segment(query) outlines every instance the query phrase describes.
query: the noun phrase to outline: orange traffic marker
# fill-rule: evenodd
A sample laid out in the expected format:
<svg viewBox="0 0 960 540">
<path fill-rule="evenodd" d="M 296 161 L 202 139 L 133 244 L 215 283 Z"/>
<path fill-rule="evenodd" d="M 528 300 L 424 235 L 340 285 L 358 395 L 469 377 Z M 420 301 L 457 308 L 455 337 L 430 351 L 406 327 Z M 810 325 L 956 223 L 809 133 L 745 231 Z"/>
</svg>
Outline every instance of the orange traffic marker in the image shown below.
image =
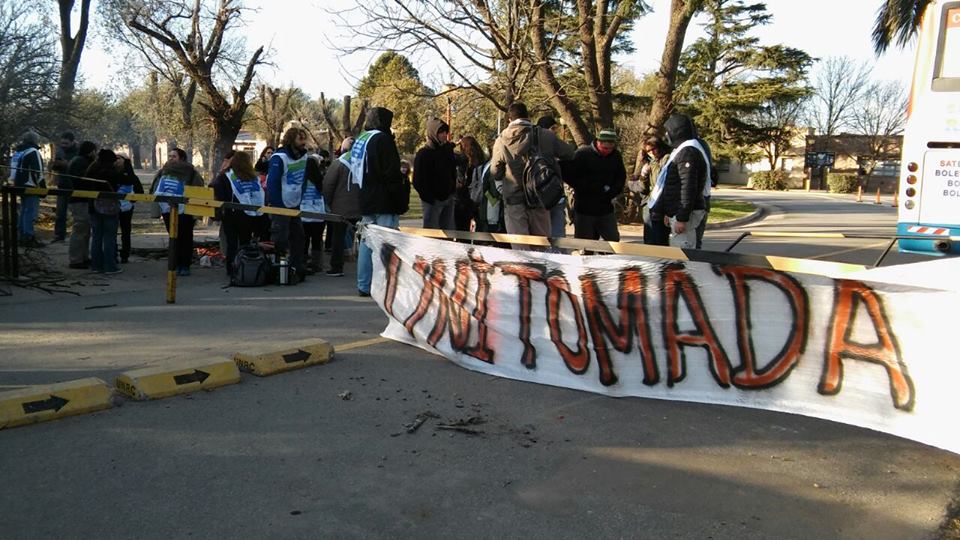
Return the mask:
<svg viewBox="0 0 960 540">
<path fill-rule="evenodd" d="M 874 204 L 878 205 L 882 204 L 881 201 L 881 190 L 878 186 L 875 199 Z"/>
<path fill-rule="evenodd" d="M 894 192 L 894 194 L 893 201 L 891 205 L 893 207 L 898 207 L 899 197 L 899 192 L 898 190 Z"/>
<path fill-rule="evenodd" d="M 862 202 L 862 194 L 863 190 L 862 186 L 858 186 L 857 195 L 857 201 L 858 203 Z"/>
</svg>

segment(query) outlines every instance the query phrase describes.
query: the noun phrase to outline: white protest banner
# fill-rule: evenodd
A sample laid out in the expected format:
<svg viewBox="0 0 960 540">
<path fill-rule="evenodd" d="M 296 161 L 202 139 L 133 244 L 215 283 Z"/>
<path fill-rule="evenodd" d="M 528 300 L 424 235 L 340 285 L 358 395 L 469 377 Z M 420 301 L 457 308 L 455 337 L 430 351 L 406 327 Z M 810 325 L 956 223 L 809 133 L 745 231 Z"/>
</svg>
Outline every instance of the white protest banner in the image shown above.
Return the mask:
<svg viewBox="0 0 960 540">
<path fill-rule="evenodd" d="M 949 341 L 956 324 L 950 319 L 960 302 L 957 291 L 917 287 L 889 281 L 867 281 L 783 272 L 755 266 L 613 256 L 575 256 L 483 247 L 426 238 L 370 226 L 365 236 L 374 253 L 373 296 L 390 319 L 383 335 L 440 354 L 466 368 L 503 377 L 606 394 L 741 406 L 806 415 L 871 428 L 960 453 L 960 434 L 952 427 L 954 414 L 960 407 L 960 365 Z"/>
</svg>

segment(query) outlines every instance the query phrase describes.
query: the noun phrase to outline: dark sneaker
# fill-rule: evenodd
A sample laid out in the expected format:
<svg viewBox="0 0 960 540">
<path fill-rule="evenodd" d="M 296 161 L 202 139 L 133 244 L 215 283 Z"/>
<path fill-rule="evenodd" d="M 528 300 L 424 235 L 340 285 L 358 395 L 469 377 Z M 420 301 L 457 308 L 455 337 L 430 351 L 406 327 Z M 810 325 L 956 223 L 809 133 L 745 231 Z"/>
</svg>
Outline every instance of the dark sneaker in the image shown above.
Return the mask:
<svg viewBox="0 0 960 540">
<path fill-rule="evenodd" d="M 123 270 L 119 268 L 102 272 L 107 275 L 111 275 L 118 274 L 123 272 Z"/>
<path fill-rule="evenodd" d="M 56 243 L 63 242 L 66 240 L 65 237 L 56 237 L 50 241 L 52 242 L 50 243 Z"/>
<path fill-rule="evenodd" d="M 337 270 L 331 269 L 327 271 L 326 271 L 325 275 L 331 277 L 340 277 L 344 276 L 344 274 L 342 270 Z"/>
<path fill-rule="evenodd" d="M 369 297 L 371 296 L 369 292 L 361 291 L 358 290 L 358 296 L 361 297 Z"/>
<path fill-rule="evenodd" d="M 89 263 L 70 263 L 68 267 L 71 269 L 77 269 L 86 270 L 90 268 Z"/>
</svg>

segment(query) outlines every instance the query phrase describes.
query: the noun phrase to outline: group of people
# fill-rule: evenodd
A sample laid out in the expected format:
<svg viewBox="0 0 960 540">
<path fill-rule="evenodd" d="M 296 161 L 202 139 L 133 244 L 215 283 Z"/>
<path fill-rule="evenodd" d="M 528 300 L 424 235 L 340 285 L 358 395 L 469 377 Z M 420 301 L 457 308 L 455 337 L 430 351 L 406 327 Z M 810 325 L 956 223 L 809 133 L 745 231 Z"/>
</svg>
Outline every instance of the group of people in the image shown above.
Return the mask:
<svg viewBox="0 0 960 540">
<path fill-rule="evenodd" d="M 326 275 L 343 276 L 344 254 L 354 228 L 375 224 L 396 229 L 408 208 L 411 185 L 423 203 L 423 227 L 557 237 L 564 237 L 568 219 L 573 222 L 575 238 L 620 241 L 614 203 L 626 187 L 644 197 L 644 243 L 699 249 L 706 220 L 713 180 L 710 151 L 688 116 L 676 113 L 666 121 L 664 138 L 644 142 L 645 162 L 640 175 L 628 180 L 615 129 L 602 128 L 591 143 L 575 149 L 557 134 L 558 123 L 550 116 L 533 123 L 524 104 L 516 101 L 507 110 L 509 124 L 497 137 L 488 156 L 474 136 L 460 138 L 458 153 L 450 139 L 450 126 L 436 117 L 426 122 L 426 143 L 416 154 L 412 166 L 401 158 L 391 129 L 393 112 L 378 106 L 367 111 L 362 134 L 344 139 L 333 155 L 307 149 L 308 133 L 296 125 L 285 132 L 279 148 L 267 147 L 255 162 L 250 154 L 238 150 L 228 153 L 211 185 L 216 201 L 244 204 L 249 208 L 223 208 L 219 215 L 228 276 L 233 276 L 239 248 L 254 241 L 271 241 L 278 257 L 286 260 L 294 283 L 324 269 L 324 232 L 331 254 Z M 70 267 L 115 274 L 130 255 L 130 228 L 133 205 L 129 200 L 58 198 L 55 241 L 66 240 L 66 213 L 74 218 L 70 234 Z M 57 187 L 90 191 L 144 192 L 129 159 L 87 141 L 77 144 L 72 133 L 63 133 L 52 169 L 57 172 Z M 148 192 L 157 195 L 184 196 L 186 186 L 204 186 L 203 180 L 182 149 L 174 148 L 155 177 Z M 17 186 L 43 186 L 43 169 L 37 134 L 29 132 L 15 152 L 11 176 Z M 566 187 L 556 205 L 531 204 L 529 189 L 530 161 L 535 157 L 545 162 Z M 189 276 L 193 253 L 194 218 L 178 206 L 177 275 Z M 40 198 L 25 195 L 20 216 L 21 243 L 37 245 L 33 227 Z M 361 241 L 358 255 L 357 286 L 359 296 L 369 296 L 372 270 L 371 250 Z M 170 228 L 171 204 L 157 202 L 154 213 Z M 308 214 L 280 212 L 267 216 L 252 208 L 263 206 L 302 211 Z M 119 253 L 115 239 L 118 227 L 122 232 Z M 315 214 L 328 214 L 327 221 Z"/>
<path fill-rule="evenodd" d="M 130 254 L 133 202 L 114 199 L 95 199 L 70 196 L 58 196 L 53 242 L 67 241 L 68 213 L 72 220 L 69 238 L 69 267 L 75 269 L 88 269 L 98 273 L 115 274 L 122 271 L 119 264 L 127 262 Z M 77 142 L 74 133 L 64 132 L 61 137 L 50 168 L 58 188 L 97 192 L 143 193 L 143 189 L 129 158 L 107 149 L 98 149 L 96 144 L 90 141 Z M 17 187 L 45 187 L 43 158 L 39 150 L 39 135 L 29 130 L 23 136 L 12 157 L 10 178 Z M 34 227 L 38 215 L 40 196 L 23 196 L 18 218 L 19 241 L 29 247 L 43 246 L 36 238 Z M 121 234 L 121 244 L 118 252 L 117 239 L 118 228 Z"/>
<path fill-rule="evenodd" d="M 450 127 L 440 119 L 429 119 L 426 124 L 426 145 L 417 152 L 414 162 L 413 183 L 423 206 L 423 227 L 464 231 L 473 230 L 565 238 L 567 221 L 573 222 L 575 239 L 619 241 L 620 237 L 614 203 L 627 186 L 645 199 L 644 241 L 649 244 L 690 248 L 701 246 L 712 184 L 710 147 L 697 136 L 696 129 L 689 117 L 675 113 L 665 124 L 666 138 L 645 140 L 645 164 L 640 175 L 627 182 L 627 176 L 615 129 L 601 129 L 590 144 L 577 148 L 563 141 L 556 131 L 559 126 L 554 118 L 546 116 L 533 123 L 524 103 L 511 104 L 507 112 L 509 123 L 496 140 L 489 159 L 473 136 L 460 138 L 458 154 L 450 138 Z M 530 160 L 534 154 L 544 159 L 566 186 L 566 194 L 551 206 L 530 203 L 529 187 L 525 193 L 524 183 L 530 183 Z"/>
</svg>

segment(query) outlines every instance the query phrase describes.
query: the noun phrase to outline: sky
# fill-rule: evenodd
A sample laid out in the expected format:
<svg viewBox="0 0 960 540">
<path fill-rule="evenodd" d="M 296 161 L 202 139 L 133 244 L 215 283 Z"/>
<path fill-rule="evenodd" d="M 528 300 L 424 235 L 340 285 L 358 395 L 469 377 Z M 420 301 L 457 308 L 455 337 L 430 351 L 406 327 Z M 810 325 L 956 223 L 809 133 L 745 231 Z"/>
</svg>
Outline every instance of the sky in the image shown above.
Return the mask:
<svg viewBox="0 0 960 540">
<path fill-rule="evenodd" d="M 356 53 L 345 57 L 336 50 L 335 44 L 350 44 L 351 40 L 344 28 L 338 28 L 331 11 L 342 11 L 356 2 L 345 0 L 246 0 L 243 4 L 258 11 L 250 14 L 241 30 L 251 50 L 262 44 L 273 50 L 271 60 L 274 65 L 260 68 L 259 75 L 263 81 L 275 86 L 296 85 L 316 99 L 323 91 L 327 97 L 339 97 L 352 94 L 356 84 L 365 74 L 376 53 Z M 773 17 L 773 23 L 755 30 L 755 35 L 766 45 L 781 44 L 802 49 L 815 58 L 845 55 L 874 65 L 874 79 L 899 80 L 908 88 L 915 50 L 912 45 L 902 50 L 894 48 L 878 59 L 873 52 L 870 36 L 873 21 L 881 0 L 767 0 L 766 4 Z M 633 35 L 636 52 L 616 59 L 620 64 L 631 67 L 639 76 L 658 69 L 669 18 L 669 0 L 648 0 L 654 11 L 637 22 Z M 86 87 L 104 89 L 119 93 L 125 90 L 116 75 L 120 62 L 105 50 L 103 37 L 95 31 L 81 61 L 81 76 Z M 425 58 L 413 58 L 426 83 L 439 86 L 447 77 Z M 703 35 L 699 25 L 703 19 L 695 19 L 686 35 L 685 46 Z"/>
</svg>

